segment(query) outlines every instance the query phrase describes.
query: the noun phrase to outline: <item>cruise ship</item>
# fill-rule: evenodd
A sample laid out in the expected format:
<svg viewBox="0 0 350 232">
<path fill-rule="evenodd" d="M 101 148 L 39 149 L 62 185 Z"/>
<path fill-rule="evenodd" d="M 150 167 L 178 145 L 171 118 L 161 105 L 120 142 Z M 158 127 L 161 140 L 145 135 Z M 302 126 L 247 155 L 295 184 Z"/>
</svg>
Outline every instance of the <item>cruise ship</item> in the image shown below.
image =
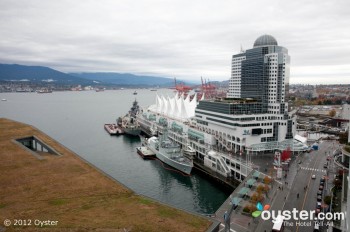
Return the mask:
<svg viewBox="0 0 350 232">
<path fill-rule="evenodd" d="M 193 160 L 189 159 L 190 158 L 185 157 L 181 149 L 180 145 L 172 141 L 168 138 L 166 134 L 164 134 L 159 137 L 159 139 L 156 137 L 152 137 L 148 139 L 147 144 L 148 148 L 153 152 L 155 153 L 157 158 L 163 162 L 176 169 L 188 175 L 190 174 L 193 167 Z"/>
</svg>

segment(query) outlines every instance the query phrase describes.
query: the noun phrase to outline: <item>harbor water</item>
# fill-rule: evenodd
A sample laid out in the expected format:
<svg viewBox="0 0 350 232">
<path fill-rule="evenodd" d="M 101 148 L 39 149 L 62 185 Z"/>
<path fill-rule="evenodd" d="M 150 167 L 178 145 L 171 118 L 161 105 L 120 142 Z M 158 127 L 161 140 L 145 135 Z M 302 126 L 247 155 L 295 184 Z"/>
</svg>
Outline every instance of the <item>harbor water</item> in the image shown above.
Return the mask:
<svg viewBox="0 0 350 232">
<path fill-rule="evenodd" d="M 163 89 L 156 91 L 144 90 L 137 90 L 138 94 L 133 96 L 134 90 L 111 90 L 99 92 L 92 91 L 62 92 L 55 92 L 46 94 L 28 93 L 0 93 L 0 99 L 8 99 L 0 102 L 0 116 L 33 125 L 55 139 L 123 184 L 137 193 L 147 196 L 175 207 L 202 214 L 213 214 L 226 199 L 230 195 L 214 183 L 195 172 L 189 178 L 178 173 L 166 170 L 161 162 L 157 160 L 143 160 L 136 152 L 136 147 L 140 145 L 140 139 L 126 136 L 109 136 L 102 126 L 106 123 L 115 123 L 116 118 L 127 113 L 136 98 L 142 108 L 154 103 L 156 94 L 174 95 L 171 90 Z"/>
</svg>

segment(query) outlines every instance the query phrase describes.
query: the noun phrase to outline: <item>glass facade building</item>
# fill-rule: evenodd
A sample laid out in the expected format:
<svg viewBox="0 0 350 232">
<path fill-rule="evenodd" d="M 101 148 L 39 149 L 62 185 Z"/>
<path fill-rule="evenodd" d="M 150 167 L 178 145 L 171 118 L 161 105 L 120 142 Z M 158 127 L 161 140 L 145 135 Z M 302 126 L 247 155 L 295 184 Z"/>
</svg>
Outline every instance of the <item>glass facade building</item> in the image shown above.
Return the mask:
<svg viewBox="0 0 350 232">
<path fill-rule="evenodd" d="M 221 131 L 225 134 L 231 134 L 231 138 L 238 138 L 231 142 L 234 150 L 243 149 L 254 144 L 265 143 L 279 142 L 293 138 L 296 127 L 295 117 L 289 114 L 288 110 L 287 93 L 289 90 L 289 69 L 290 59 L 287 48 L 279 46 L 275 38 L 269 35 L 263 35 L 256 39 L 253 48 L 241 52 L 232 56 L 231 78 L 229 82 L 229 90 L 227 94 L 227 98 L 212 100 L 203 100 L 199 102 L 195 111 L 195 115 L 198 125 L 206 131 L 220 135 Z"/>
<path fill-rule="evenodd" d="M 287 48 L 279 46 L 275 38 L 269 35 L 263 35 L 256 40 L 253 48 L 232 56 L 232 65 L 231 76 L 227 98 L 252 98 L 261 103 L 261 113 L 284 114 L 287 110 L 287 94 L 289 90 L 289 69 L 290 59 Z"/>
</svg>

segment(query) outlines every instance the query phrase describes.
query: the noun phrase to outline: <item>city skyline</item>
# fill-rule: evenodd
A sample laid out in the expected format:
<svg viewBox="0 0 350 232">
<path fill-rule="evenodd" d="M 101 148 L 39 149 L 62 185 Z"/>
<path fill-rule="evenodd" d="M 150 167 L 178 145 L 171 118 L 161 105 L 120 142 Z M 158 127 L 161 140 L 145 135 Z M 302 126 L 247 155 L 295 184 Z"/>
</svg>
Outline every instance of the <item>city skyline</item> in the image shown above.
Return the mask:
<svg viewBox="0 0 350 232">
<path fill-rule="evenodd" d="M 175 77 L 186 80 L 200 80 L 201 75 L 206 79 L 222 81 L 230 79 L 231 55 L 239 53 L 241 49 L 251 49 L 256 38 L 264 34 L 269 34 L 275 37 L 279 45 L 288 48 L 288 52 L 292 56 L 291 65 L 290 84 L 317 84 L 350 84 L 350 74 L 350 32 L 345 29 L 350 22 L 350 16 L 346 13 L 350 3 L 342 0 L 336 2 L 302 1 L 286 2 L 282 4 L 278 1 L 256 1 L 247 3 L 242 1 L 199 1 L 191 2 L 141 1 L 136 4 L 125 1 L 107 1 L 102 4 L 96 1 L 73 2 L 65 1 L 58 2 L 30 0 L 31 1 L 0 1 L 0 32 L 3 36 L 0 42 L 0 63 L 12 63 L 47 66 L 63 72 L 117 72 L 170 77 Z"/>
</svg>

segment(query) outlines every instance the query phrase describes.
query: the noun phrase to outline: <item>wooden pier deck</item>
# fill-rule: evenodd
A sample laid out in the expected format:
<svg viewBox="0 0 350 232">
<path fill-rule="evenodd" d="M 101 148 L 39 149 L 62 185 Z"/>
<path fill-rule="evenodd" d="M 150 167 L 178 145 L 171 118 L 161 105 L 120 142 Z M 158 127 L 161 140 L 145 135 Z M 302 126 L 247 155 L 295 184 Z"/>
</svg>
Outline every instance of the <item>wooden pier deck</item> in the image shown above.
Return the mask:
<svg viewBox="0 0 350 232">
<path fill-rule="evenodd" d="M 114 124 L 104 124 L 104 127 L 107 132 L 111 135 L 119 135 L 124 134 L 124 132 L 118 125 Z"/>
</svg>

